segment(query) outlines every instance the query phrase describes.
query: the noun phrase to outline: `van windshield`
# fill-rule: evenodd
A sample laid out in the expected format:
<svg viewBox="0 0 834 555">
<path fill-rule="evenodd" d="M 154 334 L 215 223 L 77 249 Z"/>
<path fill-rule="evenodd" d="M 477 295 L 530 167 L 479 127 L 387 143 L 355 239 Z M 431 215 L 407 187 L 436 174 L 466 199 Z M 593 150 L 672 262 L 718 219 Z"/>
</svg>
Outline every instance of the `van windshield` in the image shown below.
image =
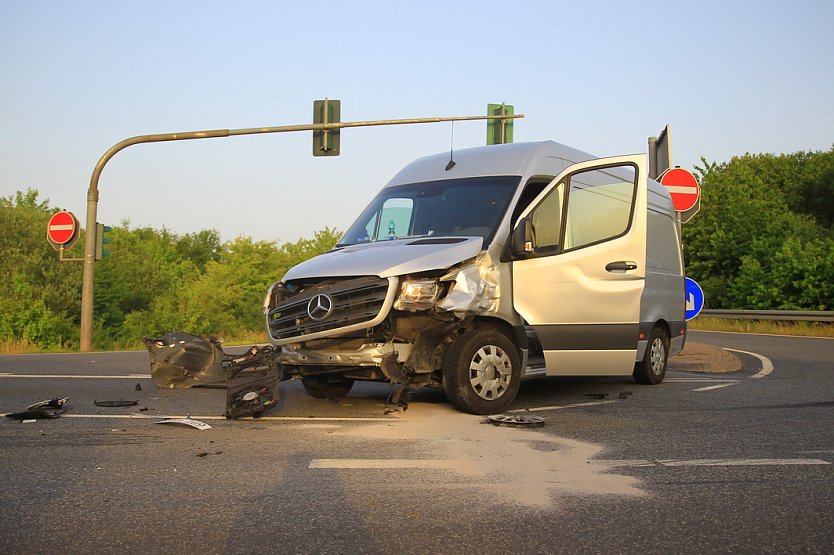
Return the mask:
<svg viewBox="0 0 834 555">
<path fill-rule="evenodd" d="M 484 246 L 490 243 L 513 195 L 520 181 L 520 176 L 489 176 L 485 177 L 454 179 L 408 184 L 386 188 L 382 190 L 345 234 L 337 246 L 341 246 L 411 237 L 436 236 L 451 236 L 482 237 Z"/>
</svg>

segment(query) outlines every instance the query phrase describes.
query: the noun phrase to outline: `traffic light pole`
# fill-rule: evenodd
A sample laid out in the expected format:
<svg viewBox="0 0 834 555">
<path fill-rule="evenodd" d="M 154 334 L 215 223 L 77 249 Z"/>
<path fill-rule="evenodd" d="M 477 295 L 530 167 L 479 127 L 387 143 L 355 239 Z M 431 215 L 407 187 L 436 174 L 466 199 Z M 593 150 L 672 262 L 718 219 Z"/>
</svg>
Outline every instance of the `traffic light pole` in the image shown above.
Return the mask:
<svg viewBox="0 0 834 555">
<path fill-rule="evenodd" d="M 354 127 L 431 123 L 454 121 L 497 119 L 509 119 L 524 118 L 523 114 L 516 115 L 500 115 L 422 118 L 346 122 L 255 128 L 210 130 L 136 136 L 124 140 L 111 147 L 100 159 L 96 165 L 92 174 L 87 194 L 87 208 L 83 274 L 82 279 L 82 296 L 80 338 L 80 351 L 89 352 L 92 348 L 95 258 L 97 223 L 97 207 L 99 196 L 98 184 L 104 166 L 120 151 L 133 145 L 147 143 L 228 137 L 232 136 L 302 131 L 330 130 Z"/>
</svg>

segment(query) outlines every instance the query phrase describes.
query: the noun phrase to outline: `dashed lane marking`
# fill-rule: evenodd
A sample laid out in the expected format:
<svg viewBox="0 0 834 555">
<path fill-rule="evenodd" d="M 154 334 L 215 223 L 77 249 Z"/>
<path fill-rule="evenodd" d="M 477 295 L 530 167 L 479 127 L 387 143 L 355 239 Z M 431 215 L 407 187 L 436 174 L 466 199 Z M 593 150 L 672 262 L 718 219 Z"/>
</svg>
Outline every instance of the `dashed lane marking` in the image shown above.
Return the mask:
<svg viewBox="0 0 834 555">
<path fill-rule="evenodd" d="M 719 389 L 731 386 L 738 385 L 738 382 L 734 383 L 726 383 L 710 386 L 699 388 L 694 389 L 691 391 L 697 392 L 701 392 Z"/>
<path fill-rule="evenodd" d="M 455 461 L 438 459 L 312 459 L 308 466 L 311 469 L 446 469 L 444 468 L 452 469 Z"/>
<path fill-rule="evenodd" d="M 651 467 L 655 466 L 670 467 L 716 467 L 739 466 L 806 466 L 831 465 L 831 462 L 821 459 L 811 459 L 803 458 L 801 459 L 694 459 L 646 460 L 591 460 L 590 464 L 595 464 L 616 467 Z"/>
</svg>

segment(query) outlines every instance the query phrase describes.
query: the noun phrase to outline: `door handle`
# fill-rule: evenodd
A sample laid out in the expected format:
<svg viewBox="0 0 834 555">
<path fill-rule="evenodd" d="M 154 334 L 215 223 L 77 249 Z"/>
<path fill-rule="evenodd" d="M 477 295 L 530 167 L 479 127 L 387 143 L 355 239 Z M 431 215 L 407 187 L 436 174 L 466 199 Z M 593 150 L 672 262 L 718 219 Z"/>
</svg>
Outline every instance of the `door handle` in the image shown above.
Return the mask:
<svg viewBox="0 0 834 555">
<path fill-rule="evenodd" d="M 607 264 L 605 268 L 607 272 L 623 272 L 627 271 L 636 270 L 638 266 L 637 263 L 630 261 L 615 261 Z"/>
</svg>

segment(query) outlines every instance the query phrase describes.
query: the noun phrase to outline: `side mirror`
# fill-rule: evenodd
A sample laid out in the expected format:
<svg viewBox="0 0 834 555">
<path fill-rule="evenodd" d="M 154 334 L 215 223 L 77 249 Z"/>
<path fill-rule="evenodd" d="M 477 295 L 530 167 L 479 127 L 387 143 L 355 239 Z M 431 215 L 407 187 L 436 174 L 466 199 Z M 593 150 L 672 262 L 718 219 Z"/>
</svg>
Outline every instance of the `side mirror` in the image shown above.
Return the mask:
<svg viewBox="0 0 834 555">
<path fill-rule="evenodd" d="M 529 217 L 524 217 L 519 222 L 512 235 L 512 253 L 514 257 L 526 257 L 527 254 L 533 252 L 534 248 L 533 232 L 532 223 Z"/>
</svg>

